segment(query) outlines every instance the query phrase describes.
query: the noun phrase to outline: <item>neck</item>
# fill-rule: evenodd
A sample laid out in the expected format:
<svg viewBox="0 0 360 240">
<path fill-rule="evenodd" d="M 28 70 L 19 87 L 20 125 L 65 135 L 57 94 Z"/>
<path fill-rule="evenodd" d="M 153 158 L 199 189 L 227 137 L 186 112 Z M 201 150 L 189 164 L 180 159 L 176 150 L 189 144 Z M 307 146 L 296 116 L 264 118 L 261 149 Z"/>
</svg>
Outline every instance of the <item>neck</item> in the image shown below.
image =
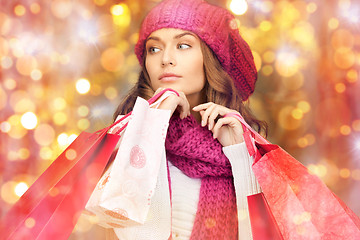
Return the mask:
<svg viewBox="0 0 360 240">
<path fill-rule="evenodd" d="M 201 117 L 200 113 L 192 110 L 192 108 L 198 105 L 206 102 L 206 97 L 205 90 L 204 88 L 201 92 L 194 94 L 187 95 L 186 97 L 190 105 L 190 109 L 191 113 L 194 117 L 200 124 L 201 121 Z"/>
</svg>

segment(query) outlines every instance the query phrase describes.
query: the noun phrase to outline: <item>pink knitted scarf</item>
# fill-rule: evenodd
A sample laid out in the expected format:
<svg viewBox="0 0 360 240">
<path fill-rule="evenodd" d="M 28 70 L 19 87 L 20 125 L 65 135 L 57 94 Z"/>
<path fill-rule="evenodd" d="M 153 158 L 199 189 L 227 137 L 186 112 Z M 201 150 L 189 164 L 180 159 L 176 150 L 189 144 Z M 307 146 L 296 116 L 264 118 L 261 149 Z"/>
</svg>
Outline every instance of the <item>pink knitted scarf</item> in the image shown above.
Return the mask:
<svg viewBox="0 0 360 240">
<path fill-rule="evenodd" d="M 221 144 L 215 139 L 213 139 L 212 134 L 206 127 L 202 127 L 193 116 L 181 120 L 178 116 L 174 114 L 170 121 L 165 146 L 168 160 L 185 174 L 192 178 L 201 178 L 201 184 L 199 200 L 196 216 L 191 236 L 191 239 L 229 239 L 233 240 L 238 238 L 238 227 L 236 200 L 231 167 L 230 163 L 223 153 Z"/>
</svg>

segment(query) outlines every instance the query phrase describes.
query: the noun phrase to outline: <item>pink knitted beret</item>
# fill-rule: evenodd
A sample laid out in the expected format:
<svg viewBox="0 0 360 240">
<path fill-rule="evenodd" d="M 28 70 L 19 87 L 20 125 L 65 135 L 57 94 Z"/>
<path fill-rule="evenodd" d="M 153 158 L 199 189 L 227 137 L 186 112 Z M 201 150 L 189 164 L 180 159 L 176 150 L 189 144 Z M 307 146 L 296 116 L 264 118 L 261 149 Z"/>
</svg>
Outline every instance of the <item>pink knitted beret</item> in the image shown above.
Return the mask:
<svg viewBox="0 0 360 240">
<path fill-rule="evenodd" d="M 253 56 L 248 45 L 240 35 L 233 15 L 225 9 L 210 4 L 203 0 L 164 0 L 150 11 L 144 20 L 141 28 L 138 41 L 135 47 L 135 53 L 141 65 L 143 61 L 145 46 L 145 41 L 151 33 L 159 29 L 166 28 L 176 28 L 193 32 L 209 46 L 216 55 L 224 69 L 233 79 L 237 88 L 240 92 L 244 101 L 253 93 L 257 76 L 257 71 L 254 62 Z"/>
</svg>

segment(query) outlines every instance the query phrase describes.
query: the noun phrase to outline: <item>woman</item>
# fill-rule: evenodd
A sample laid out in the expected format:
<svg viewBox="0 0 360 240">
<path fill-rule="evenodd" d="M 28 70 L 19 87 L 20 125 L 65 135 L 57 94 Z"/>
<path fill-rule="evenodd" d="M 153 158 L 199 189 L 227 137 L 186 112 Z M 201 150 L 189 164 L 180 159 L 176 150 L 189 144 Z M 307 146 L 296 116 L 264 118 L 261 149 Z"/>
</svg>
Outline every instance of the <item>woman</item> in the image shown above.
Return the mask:
<svg viewBox="0 0 360 240">
<path fill-rule="evenodd" d="M 147 99 L 165 88 L 172 88 L 178 92 L 180 96 L 170 95 L 158 108 L 170 110 L 172 116 L 170 120 L 166 140 L 166 158 L 168 164 L 171 199 L 172 238 L 180 239 L 253 239 L 248 214 L 246 197 L 251 194 L 259 193 L 260 189 L 250 167 L 252 162 L 249 156 L 242 136 L 243 132 L 240 122 L 235 117 L 224 117 L 227 113 L 238 112 L 253 126 L 266 132 L 265 124 L 254 117 L 244 103 L 254 90 L 257 73 L 249 47 L 239 34 L 234 17 L 226 10 L 209 4 L 200 0 L 165 0 L 151 10 L 143 22 L 135 52 L 142 67 L 138 82 L 119 106 L 113 117 L 130 112 L 137 96 Z M 125 228 L 114 229 L 116 236 L 110 232 L 108 239 L 124 238 L 141 239 L 153 239 L 146 236 L 146 222 L 143 227 Z M 165 232 L 166 239 L 170 237 L 170 229 L 153 230 Z"/>
</svg>

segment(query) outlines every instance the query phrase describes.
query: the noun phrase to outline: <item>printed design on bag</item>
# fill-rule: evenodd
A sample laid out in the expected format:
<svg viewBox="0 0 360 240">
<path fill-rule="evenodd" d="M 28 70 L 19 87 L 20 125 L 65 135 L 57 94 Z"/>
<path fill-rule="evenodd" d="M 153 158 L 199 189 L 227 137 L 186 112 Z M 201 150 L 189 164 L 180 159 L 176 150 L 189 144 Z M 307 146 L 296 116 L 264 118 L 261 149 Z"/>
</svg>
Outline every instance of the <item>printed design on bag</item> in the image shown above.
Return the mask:
<svg viewBox="0 0 360 240">
<path fill-rule="evenodd" d="M 139 186 L 137 182 L 133 180 L 128 180 L 124 182 L 122 186 L 123 194 L 127 197 L 131 197 L 129 198 L 136 196 L 139 191 Z"/>
<path fill-rule="evenodd" d="M 151 204 L 151 199 L 153 192 L 152 190 L 151 190 L 148 195 L 147 203 L 149 207 Z"/>
<path fill-rule="evenodd" d="M 109 130 L 109 133 L 114 134 L 122 128 L 131 118 L 131 116 L 130 116 L 126 119 L 125 119 L 122 121 L 118 123 Z M 120 114 L 116 120 L 117 121 L 120 116 Z M 119 132 L 118 134 L 120 134 Z"/>
<path fill-rule="evenodd" d="M 88 210 L 84 209 L 82 212 L 83 214 L 91 216 L 96 216 L 96 214 Z"/>
<path fill-rule="evenodd" d="M 111 131 L 112 134 L 114 134 L 118 132 L 121 128 L 121 127 L 117 125 L 117 126 L 114 127 Z"/>
<path fill-rule="evenodd" d="M 130 163 L 134 168 L 138 168 L 139 169 L 144 167 L 146 163 L 146 159 L 144 151 L 137 145 L 131 149 L 130 156 Z"/>
<path fill-rule="evenodd" d="M 109 172 L 106 176 L 105 175 L 103 179 L 98 186 L 99 191 L 100 190 L 104 188 L 106 184 L 109 180 L 110 179 L 110 175 Z"/>
<path fill-rule="evenodd" d="M 108 222 L 107 225 L 108 225 L 115 228 L 124 228 L 124 226 L 119 224 Z"/>
<path fill-rule="evenodd" d="M 114 218 L 121 220 L 129 220 L 128 218 L 128 214 L 126 210 L 117 208 L 116 208 L 111 211 L 112 210 L 106 210 L 105 213 L 107 215 Z"/>
</svg>

